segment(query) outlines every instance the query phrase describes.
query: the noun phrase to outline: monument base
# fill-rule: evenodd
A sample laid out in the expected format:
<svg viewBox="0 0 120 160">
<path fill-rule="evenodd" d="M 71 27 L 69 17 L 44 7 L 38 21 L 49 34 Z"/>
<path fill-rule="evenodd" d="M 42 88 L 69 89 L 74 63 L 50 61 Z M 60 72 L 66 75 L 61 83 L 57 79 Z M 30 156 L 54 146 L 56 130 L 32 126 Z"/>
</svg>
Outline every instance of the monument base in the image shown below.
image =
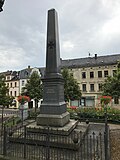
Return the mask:
<svg viewBox="0 0 120 160">
<path fill-rule="evenodd" d="M 45 126 L 37 125 L 36 122 L 34 122 L 28 125 L 27 128 L 27 132 L 32 133 L 47 133 L 48 131 L 48 127 L 49 129 L 49 133 L 54 134 L 58 135 L 56 134 L 63 135 L 68 135 L 75 129 L 78 124 L 78 121 L 73 120 L 69 120 L 69 123 L 68 123 L 62 127 L 55 127 L 51 126 L 53 127 L 47 126 Z"/>
<path fill-rule="evenodd" d="M 62 127 L 69 122 L 70 116 L 71 115 L 67 112 L 64 113 L 59 115 L 44 114 L 39 114 L 36 120 L 37 125 L 46 126 L 47 124 L 47 126 Z"/>
</svg>

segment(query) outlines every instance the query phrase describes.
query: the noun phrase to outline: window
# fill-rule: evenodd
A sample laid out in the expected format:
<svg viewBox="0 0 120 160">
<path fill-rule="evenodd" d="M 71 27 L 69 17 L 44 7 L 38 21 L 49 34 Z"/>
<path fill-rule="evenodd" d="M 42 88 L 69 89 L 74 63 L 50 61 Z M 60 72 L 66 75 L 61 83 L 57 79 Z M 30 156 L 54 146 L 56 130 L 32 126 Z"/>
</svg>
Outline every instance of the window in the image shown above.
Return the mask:
<svg viewBox="0 0 120 160">
<path fill-rule="evenodd" d="M 24 80 L 22 80 L 22 86 L 24 86 Z"/>
<path fill-rule="evenodd" d="M 72 77 L 73 75 L 73 73 L 69 73 L 71 74 Z"/>
<path fill-rule="evenodd" d="M 119 104 L 119 99 L 120 98 L 116 97 L 114 99 L 114 104 Z"/>
<path fill-rule="evenodd" d="M 7 80 L 10 80 L 10 76 L 7 76 Z"/>
<path fill-rule="evenodd" d="M 90 91 L 94 91 L 94 84 L 90 84 Z"/>
<path fill-rule="evenodd" d="M 82 84 L 82 90 L 83 92 L 86 91 L 86 84 Z"/>
<path fill-rule="evenodd" d="M 15 88 L 17 86 L 17 82 L 15 82 Z"/>
<path fill-rule="evenodd" d="M 82 72 L 82 78 L 86 78 L 86 72 Z"/>
<path fill-rule="evenodd" d="M 104 73 L 104 77 L 107 77 L 108 75 L 108 70 L 105 70 Z"/>
<path fill-rule="evenodd" d="M 3 76 L 2 80 L 4 81 L 5 79 Z"/>
<path fill-rule="evenodd" d="M 85 106 L 86 105 L 86 101 L 84 97 L 83 96 L 80 100 L 80 104 L 81 106 Z"/>
<path fill-rule="evenodd" d="M 26 70 L 24 73 L 25 76 L 28 76 L 28 72 Z"/>
<path fill-rule="evenodd" d="M 7 83 L 8 88 L 9 87 L 9 83 Z"/>
<path fill-rule="evenodd" d="M 12 88 L 12 84 L 11 82 L 11 86 Z"/>
<path fill-rule="evenodd" d="M 14 94 L 16 98 L 17 93 L 16 95 L 16 90 L 14 93 Z"/>
<path fill-rule="evenodd" d="M 98 90 L 101 91 L 102 91 L 102 84 L 98 84 Z"/>
<path fill-rule="evenodd" d="M 101 78 L 102 76 L 102 71 L 98 71 L 98 78 Z"/>
<path fill-rule="evenodd" d="M 94 78 L 94 72 L 90 72 L 90 78 Z"/>
<path fill-rule="evenodd" d="M 12 96 L 12 91 L 10 91 L 10 96 Z"/>
<path fill-rule="evenodd" d="M 116 75 L 117 70 L 113 70 L 113 76 L 115 76 L 115 73 Z"/>
</svg>

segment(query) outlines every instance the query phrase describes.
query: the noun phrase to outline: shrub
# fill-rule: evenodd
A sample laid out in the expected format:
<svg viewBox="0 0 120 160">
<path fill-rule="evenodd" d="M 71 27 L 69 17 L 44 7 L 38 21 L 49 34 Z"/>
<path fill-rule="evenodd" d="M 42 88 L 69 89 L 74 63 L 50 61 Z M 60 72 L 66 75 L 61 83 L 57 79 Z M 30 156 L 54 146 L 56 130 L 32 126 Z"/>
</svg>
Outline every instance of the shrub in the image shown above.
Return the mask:
<svg viewBox="0 0 120 160">
<path fill-rule="evenodd" d="M 28 113 L 28 119 L 36 119 L 36 118 L 40 112 L 39 111 L 35 112 L 34 110 L 30 111 Z"/>
<path fill-rule="evenodd" d="M 73 107 L 71 107 L 67 108 L 67 109 L 70 114 L 70 117 L 73 119 L 81 119 L 79 120 L 83 119 L 84 120 L 89 119 L 89 121 L 94 121 L 92 120 L 101 121 L 99 122 L 103 121 L 104 123 L 104 116 L 105 112 L 104 108 L 92 108 L 94 107 L 88 108 L 84 108 L 76 107 L 76 109 L 73 109 Z M 107 112 L 108 121 L 113 122 L 115 122 L 120 123 L 120 110 L 116 109 L 112 109 L 108 107 Z"/>
</svg>

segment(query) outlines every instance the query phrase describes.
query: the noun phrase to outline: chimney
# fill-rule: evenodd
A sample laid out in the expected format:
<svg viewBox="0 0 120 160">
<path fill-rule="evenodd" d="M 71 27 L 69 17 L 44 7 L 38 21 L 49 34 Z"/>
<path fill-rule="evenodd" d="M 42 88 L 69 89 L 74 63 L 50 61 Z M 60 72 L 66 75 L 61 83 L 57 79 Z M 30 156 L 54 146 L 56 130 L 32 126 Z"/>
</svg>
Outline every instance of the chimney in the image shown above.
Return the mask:
<svg viewBox="0 0 120 160">
<path fill-rule="evenodd" d="M 29 64 L 28 69 L 30 69 L 30 65 Z"/>
<path fill-rule="evenodd" d="M 95 61 L 97 58 L 97 54 L 95 54 Z"/>
</svg>

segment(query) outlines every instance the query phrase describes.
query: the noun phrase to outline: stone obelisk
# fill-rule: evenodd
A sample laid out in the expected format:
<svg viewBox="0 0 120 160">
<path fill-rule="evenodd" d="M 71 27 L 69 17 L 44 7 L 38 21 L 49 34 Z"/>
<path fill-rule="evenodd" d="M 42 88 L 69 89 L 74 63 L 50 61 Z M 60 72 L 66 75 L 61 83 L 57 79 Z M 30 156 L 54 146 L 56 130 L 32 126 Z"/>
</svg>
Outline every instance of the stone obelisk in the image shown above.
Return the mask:
<svg viewBox="0 0 120 160">
<path fill-rule="evenodd" d="M 55 9 L 50 9 L 52 10 L 48 10 L 48 14 L 47 33 L 47 38 L 46 57 L 46 68 L 44 78 L 42 79 L 43 85 L 43 102 L 41 106 L 40 107 L 40 113 L 37 118 L 37 125 L 48 126 L 53 126 L 62 127 L 69 122 L 70 116 L 66 109 L 67 109 L 66 104 L 64 100 L 64 82 L 63 78 L 61 74 L 60 54 L 59 39 L 58 22 L 58 18 L 57 13 Z"/>
</svg>

